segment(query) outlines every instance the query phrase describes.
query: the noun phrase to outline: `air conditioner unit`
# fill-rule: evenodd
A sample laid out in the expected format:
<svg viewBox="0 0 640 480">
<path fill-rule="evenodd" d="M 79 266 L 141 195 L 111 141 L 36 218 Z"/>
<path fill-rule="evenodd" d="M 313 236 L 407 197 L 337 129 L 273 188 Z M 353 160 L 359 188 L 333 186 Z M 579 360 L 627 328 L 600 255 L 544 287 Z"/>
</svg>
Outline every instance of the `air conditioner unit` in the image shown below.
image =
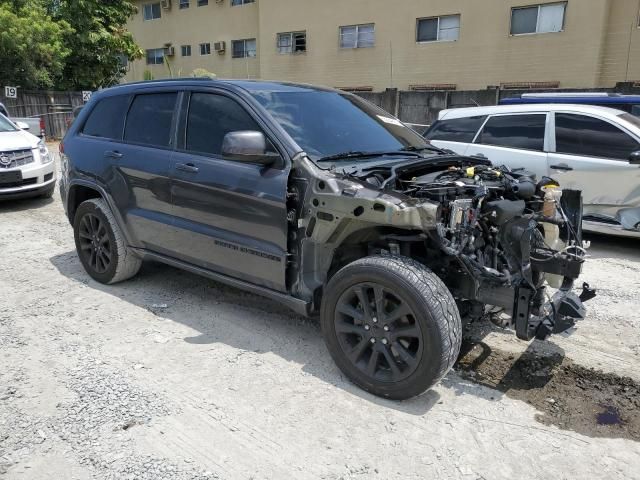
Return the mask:
<svg viewBox="0 0 640 480">
<path fill-rule="evenodd" d="M 164 55 L 170 57 L 175 56 L 175 47 L 171 46 L 166 46 L 168 47 L 164 47 Z"/>
<path fill-rule="evenodd" d="M 214 45 L 214 51 L 215 51 L 220 54 L 222 54 L 225 52 L 226 48 L 226 43 L 225 41 L 221 41 L 219 42 L 215 42 Z"/>
<path fill-rule="evenodd" d="M 171 0 L 161 0 L 161 7 L 166 10 L 169 10 L 171 7 Z"/>
</svg>

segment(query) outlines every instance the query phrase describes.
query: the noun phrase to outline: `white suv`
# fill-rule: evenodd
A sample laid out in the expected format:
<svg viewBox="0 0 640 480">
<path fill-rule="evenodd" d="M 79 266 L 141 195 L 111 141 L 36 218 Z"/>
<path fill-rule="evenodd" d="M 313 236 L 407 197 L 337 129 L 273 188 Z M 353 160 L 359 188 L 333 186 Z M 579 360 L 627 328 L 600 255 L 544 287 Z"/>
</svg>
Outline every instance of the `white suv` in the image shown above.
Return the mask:
<svg viewBox="0 0 640 480">
<path fill-rule="evenodd" d="M 19 124 L 15 124 L 6 117 L 0 114 L 0 200 L 39 196 L 46 197 L 51 197 L 54 191 L 56 179 L 53 159 L 43 141 L 37 137 L 21 129 Z"/>
<path fill-rule="evenodd" d="M 627 236 L 640 237 L 640 118 L 618 110 L 602 107 L 565 104 L 539 104 L 452 109 L 440 112 L 439 119 L 425 134 L 425 138 L 438 147 L 452 150 L 459 154 L 484 156 L 497 165 L 506 165 L 512 168 L 522 168 L 536 173 L 538 177 L 547 176 L 557 179 L 564 188 L 582 190 L 584 201 L 584 219 L 583 226 L 584 230 Z"/>
</svg>

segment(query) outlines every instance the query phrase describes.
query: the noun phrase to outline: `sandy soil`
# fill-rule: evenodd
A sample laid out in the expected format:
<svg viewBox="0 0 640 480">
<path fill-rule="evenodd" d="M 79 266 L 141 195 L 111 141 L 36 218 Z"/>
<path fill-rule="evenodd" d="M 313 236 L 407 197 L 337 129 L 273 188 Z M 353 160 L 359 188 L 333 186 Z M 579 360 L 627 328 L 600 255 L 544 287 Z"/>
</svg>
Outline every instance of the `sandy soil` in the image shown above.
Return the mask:
<svg viewBox="0 0 640 480">
<path fill-rule="evenodd" d="M 599 296 L 589 304 L 589 315 L 572 334 L 553 337 L 550 342 L 526 344 L 515 339 L 514 335 L 483 324 L 470 329 L 460 363 L 434 390 L 403 403 L 378 399 L 351 385 L 336 368 L 325 349 L 317 323 L 297 316 L 278 304 L 163 265 L 146 264 L 136 279 L 110 287 L 93 282 L 81 267 L 74 250 L 72 233 L 57 195 L 51 200 L 33 200 L 0 204 L 0 476 L 9 479 L 370 479 L 514 479 L 581 478 L 640 479 L 639 395 L 640 367 L 640 242 L 595 237 L 584 279 L 599 290 Z"/>
</svg>

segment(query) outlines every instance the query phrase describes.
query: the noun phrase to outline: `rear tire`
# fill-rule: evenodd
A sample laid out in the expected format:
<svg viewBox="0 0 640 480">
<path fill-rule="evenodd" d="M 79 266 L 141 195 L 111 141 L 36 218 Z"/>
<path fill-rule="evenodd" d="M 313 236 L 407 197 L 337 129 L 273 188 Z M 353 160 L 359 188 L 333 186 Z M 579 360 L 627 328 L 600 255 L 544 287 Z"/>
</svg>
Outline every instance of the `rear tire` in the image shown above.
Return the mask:
<svg viewBox="0 0 640 480">
<path fill-rule="evenodd" d="M 363 389 L 377 396 L 399 400 L 407 399 L 420 394 L 434 385 L 451 369 L 459 354 L 462 335 L 461 319 L 454 298 L 441 280 L 424 265 L 410 258 L 397 256 L 373 256 L 363 258 L 344 267 L 331 278 L 325 290 L 321 308 L 321 325 L 325 341 L 331 355 L 338 366 L 350 380 Z"/>
<path fill-rule="evenodd" d="M 74 218 L 74 235 L 77 252 L 83 266 L 89 275 L 97 281 L 106 284 L 112 284 L 123 281 L 132 277 L 139 271 L 142 262 L 126 244 L 124 237 L 111 211 L 105 201 L 101 198 L 88 200 L 80 204 Z"/>
</svg>

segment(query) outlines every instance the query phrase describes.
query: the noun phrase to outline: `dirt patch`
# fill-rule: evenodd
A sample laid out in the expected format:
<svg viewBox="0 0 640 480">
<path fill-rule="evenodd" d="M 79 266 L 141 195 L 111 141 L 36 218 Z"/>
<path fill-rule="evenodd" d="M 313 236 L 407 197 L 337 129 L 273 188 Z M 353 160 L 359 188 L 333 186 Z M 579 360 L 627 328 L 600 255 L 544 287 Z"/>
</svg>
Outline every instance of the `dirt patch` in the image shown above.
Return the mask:
<svg viewBox="0 0 640 480">
<path fill-rule="evenodd" d="M 522 400 L 534 406 L 543 413 L 536 416 L 536 420 L 546 425 L 554 425 L 564 430 L 571 430 L 581 434 L 593 437 L 624 438 L 640 441 L 640 385 L 632 379 L 581 367 L 560 354 L 545 356 L 527 351 L 520 356 L 492 349 L 483 343 L 467 343 L 464 347 L 455 369 L 465 378 L 481 385 L 495 389 L 514 399 Z"/>
</svg>

